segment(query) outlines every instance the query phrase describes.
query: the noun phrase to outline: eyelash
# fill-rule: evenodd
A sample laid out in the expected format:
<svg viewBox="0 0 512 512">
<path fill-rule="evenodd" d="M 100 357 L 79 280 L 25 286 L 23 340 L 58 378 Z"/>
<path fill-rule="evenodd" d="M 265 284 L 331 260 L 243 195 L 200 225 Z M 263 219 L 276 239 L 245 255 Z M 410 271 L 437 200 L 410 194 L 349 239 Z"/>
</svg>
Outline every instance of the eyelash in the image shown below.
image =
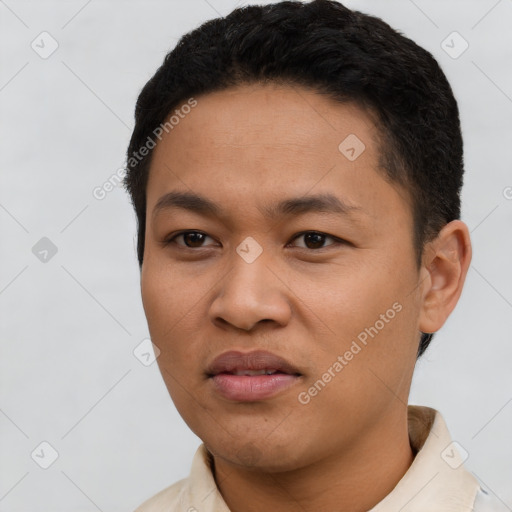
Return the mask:
<svg viewBox="0 0 512 512">
<path fill-rule="evenodd" d="M 319 248 L 315 249 L 311 249 L 307 247 L 299 247 L 299 249 L 318 252 L 331 246 L 344 245 L 342 244 L 349 245 L 351 244 L 349 242 L 329 234 L 318 231 L 311 230 L 308 230 L 297 233 L 292 239 L 293 241 L 307 234 L 314 234 L 322 236 L 328 238 L 332 239 L 335 243 Z M 166 247 L 172 244 L 178 245 L 175 241 L 178 237 L 183 235 L 192 233 L 204 235 L 208 238 L 210 236 L 205 233 L 197 230 L 185 230 L 174 234 L 163 241 L 163 246 Z M 179 245 L 179 247 L 196 251 L 207 248 L 209 246 L 201 247 L 189 247 L 185 245 Z"/>
</svg>

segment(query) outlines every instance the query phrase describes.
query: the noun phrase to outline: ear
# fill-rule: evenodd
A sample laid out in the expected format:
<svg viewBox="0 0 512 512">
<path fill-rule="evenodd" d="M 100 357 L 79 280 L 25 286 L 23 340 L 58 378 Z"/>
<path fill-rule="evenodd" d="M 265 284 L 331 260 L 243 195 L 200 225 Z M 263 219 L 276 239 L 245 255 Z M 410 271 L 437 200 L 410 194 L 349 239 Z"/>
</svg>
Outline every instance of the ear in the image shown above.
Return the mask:
<svg viewBox="0 0 512 512">
<path fill-rule="evenodd" d="M 435 239 L 428 243 L 423 253 L 422 266 L 420 273 L 422 281 L 422 300 L 419 319 L 419 328 L 422 332 L 429 333 L 435 332 L 441 328 L 459 300 L 471 260 L 472 253 L 470 237 L 466 224 L 459 220 L 454 220 L 444 226 Z"/>
</svg>

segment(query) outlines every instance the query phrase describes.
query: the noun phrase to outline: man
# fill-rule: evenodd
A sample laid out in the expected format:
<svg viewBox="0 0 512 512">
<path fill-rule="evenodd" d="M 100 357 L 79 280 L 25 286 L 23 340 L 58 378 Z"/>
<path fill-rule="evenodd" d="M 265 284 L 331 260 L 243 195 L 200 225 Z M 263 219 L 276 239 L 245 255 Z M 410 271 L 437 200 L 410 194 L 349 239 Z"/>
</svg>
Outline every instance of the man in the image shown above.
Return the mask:
<svg viewBox="0 0 512 512">
<path fill-rule="evenodd" d="M 137 100 L 135 128 L 128 148 L 126 185 L 137 215 L 142 297 L 152 341 L 160 349 L 159 367 L 170 394 L 183 419 L 203 442 L 196 453 L 189 478 L 174 484 L 140 506 L 139 511 L 350 511 L 484 511 L 491 503 L 472 474 L 466 471 L 441 415 L 433 409 L 407 405 L 414 366 L 459 300 L 471 258 L 471 245 L 467 226 L 459 220 L 463 165 L 463 150 L 457 104 L 446 78 L 431 55 L 380 20 L 349 9 L 334 1 L 316 0 L 310 3 L 288 2 L 237 9 L 225 18 L 211 20 L 183 37 L 145 87 Z"/>
</svg>

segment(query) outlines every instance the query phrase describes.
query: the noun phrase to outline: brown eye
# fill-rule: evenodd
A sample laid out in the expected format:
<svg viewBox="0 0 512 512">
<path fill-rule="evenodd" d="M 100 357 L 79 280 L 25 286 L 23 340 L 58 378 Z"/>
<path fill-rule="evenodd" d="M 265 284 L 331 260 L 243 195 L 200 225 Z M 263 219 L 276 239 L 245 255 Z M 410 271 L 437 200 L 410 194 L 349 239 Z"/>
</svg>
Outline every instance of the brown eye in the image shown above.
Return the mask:
<svg viewBox="0 0 512 512">
<path fill-rule="evenodd" d="M 328 244 L 326 245 L 335 245 L 338 239 L 330 235 L 324 233 L 313 231 L 309 231 L 298 234 L 293 240 L 301 239 L 301 237 L 304 241 L 304 245 L 299 245 L 299 247 L 309 249 L 321 249 L 326 247 L 324 244 L 327 238 L 328 239 L 334 240 L 334 243 Z"/>
<path fill-rule="evenodd" d="M 202 246 L 204 239 L 206 235 L 196 232 L 189 232 L 183 234 L 183 239 L 185 243 L 188 247 L 193 247 Z"/>
<path fill-rule="evenodd" d="M 205 240 L 210 237 L 204 233 L 197 231 L 184 231 L 179 233 L 168 239 L 165 243 L 166 246 L 172 243 L 176 243 L 176 245 L 189 248 L 202 248 Z M 177 243 L 176 240 L 182 239 L 184 243 Z"/>
</svg>

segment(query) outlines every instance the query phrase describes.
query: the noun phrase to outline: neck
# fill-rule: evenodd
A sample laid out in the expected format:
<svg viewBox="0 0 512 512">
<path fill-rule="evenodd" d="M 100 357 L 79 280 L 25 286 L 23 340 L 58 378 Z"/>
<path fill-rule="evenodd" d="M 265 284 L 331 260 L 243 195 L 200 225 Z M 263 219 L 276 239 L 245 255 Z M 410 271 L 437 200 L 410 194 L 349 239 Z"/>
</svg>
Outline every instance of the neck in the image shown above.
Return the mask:
<svg viewBox="0 0 512 512">
<path fill-rule="evenodd" d="M 300 468 L 284 472 L 267 472 L 242 468 L 218 457 L 214 459 L 213 469 L 218 488 L 231 512 L 257 512 L 270 508 L 282 512 L 330 510 L 338 512 L 364 512 L 370 510 L 390 493 L 412 464 L 414 455 L 410 445 L 407 426 L 407 412 L 398 419 L 391 419 L 385 423 L 380 422 L 370 431 L 361 436 L 357 445 L 352 444 L 349 449 L 345 447 L 327 457 Z"/>
</svg>

